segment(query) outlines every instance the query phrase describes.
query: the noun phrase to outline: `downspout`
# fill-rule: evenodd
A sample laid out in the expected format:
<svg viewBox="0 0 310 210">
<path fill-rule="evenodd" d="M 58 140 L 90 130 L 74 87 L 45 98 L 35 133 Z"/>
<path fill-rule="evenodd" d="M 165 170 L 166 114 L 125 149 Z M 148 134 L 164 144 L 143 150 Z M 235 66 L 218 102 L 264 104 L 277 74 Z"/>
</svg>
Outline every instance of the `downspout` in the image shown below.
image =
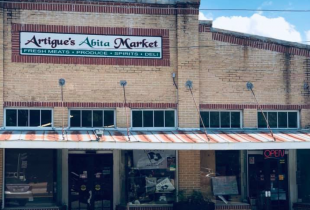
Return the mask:
<svg viewBox="0 0 310 210">
<path fill-rule="evenodd" d="M 4 39 L 5 33 L 4 26 L 5 28 L 5 23 L 4 18 L 5 20 L 4 13 L 4 3 L 1 4 L 2 14 L 2 20 L 3 18 L 2 27 L 2 37 L 3 41 L 2 46 L 2 106 L 5 106 L 4 105 L 4 59 Z M 1 208 L 4 209 L 5 203 L 5 194 L 4 196 L 5 188 L 5 150 L 3 147 L 3 153 L 2 166 L 3 170 L 2 179 L 2 204 Z M 4 108 L 5 107 L 2 107 L 2 111 L 4 112 Z M 4 115 L 4 113 L 3 112 L 3 117 Z M 4 120 L 3 121 L 4 123 Z"/>
<path fill-rule="evenodd" d="M 175 88 L 176 88 L 176 100 L 177 118 L 177 122 L 176 124 L 178 130 L 179 128 L 179 100 L 178 87 L 175 81 L 175 80 L 176 75 L 178 75 L 178 9 L 176 4 L 175 15 L 176 33 L 176 49 L 176 72 L 172 75 Z M 179 164 L 179 151 L 176 151 L 176 172 L 176 199 L 177 203 L 179 201 L 178 197 L 179 193 L 179 168 L 178 170 Z"/>
<path fill-rule="evenodd" d="M 177 76 L 178 74 L 178 8 L 176 8 L 175 11 L 175 17 L 176 21 L 175 19 L 176 29 L 176 72 L 174 72 L 172 76 L 173 78 L 174 85 L 176 89 L 176 101 L 177 117 L 177 121 L 176 125 L 178 130 L 179 128 L 179 100 L 178 87 L 175 81 L 176 74 Z"/>
</svg>

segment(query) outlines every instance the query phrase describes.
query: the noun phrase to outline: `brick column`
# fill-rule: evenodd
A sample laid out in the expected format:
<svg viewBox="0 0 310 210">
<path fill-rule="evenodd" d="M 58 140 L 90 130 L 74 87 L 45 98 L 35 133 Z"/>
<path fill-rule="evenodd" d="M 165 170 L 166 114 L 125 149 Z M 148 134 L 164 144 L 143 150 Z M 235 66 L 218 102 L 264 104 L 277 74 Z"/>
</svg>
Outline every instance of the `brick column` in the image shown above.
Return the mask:
<svg viewBox="0 0 310 210">
<path fill-rule="evenodd" d="M 199 27 L 198 14 L 199 2 L 192 0 L 185 3 L 178 3 L 177 6 L 176 24 L 177 30 L 176 38 L 177 54 L 177 73 L 179 92 L 179 108 L 178 112 L 179 120 L 179 128 L 199 128 L 199 117 L 194 102 L 190 93 L 185 84 L 187 80 L 191 80 L 193 83 L 193 93 L 197 104 L 199 107 L 199 48 L 194 46 L 199 46 Z M 184 190 L 186 194 L 190 194 L 194 190 L 200 190 L 200 151 L 179 151 L 179 189 L 180 191 Z"/>
<path fill-rule="evenodd" d="M 300 121 L 301 125 L 300 123 L 300 128 L 310 128 L 310 110 L 308 109 L 302 109 L 300 113 L 300 117 L 301 117 Z"/>
<path fill-rule="evenodd" d="M 257 126 L 257 111 L 258 113 L 257 109 L 244 109 L 243 112 L 243 127 L 246 128 L 257 128 L 258 124 Z"/>
<path fill-rule="evenodd" d="M 3 106 L 4 98 L 3 100 L 4 92 L 4 76 L 3 78 L 4 72 L 4 35 L 5 31 L 3 21 L 4 23 L 4 10 L 2 9 L 0 9 L 0 32 L 1 30 L 0 37 L 0 94 L 0 119 L 3 119 Z M 3 120 L 0 120 L 0 126 L 3 126 Z"/>
<path fill-rule="evenodd" d="M 177 43 L 177 70 L 178 76 L 179 98 L 179 127 L 184 128 L 199 128 L 199 118 L 192 97 L 190 93 L 185 86 L 186 80 L 191 80 L 193 83 L 193 93 L 197 104 L 199 107 L 199 48 L 197 47 L 199 44 L 199 30 L 198 32 L 199 25 L 198 16 L 199 10 L 198 12 L 199 3 L 186 3 L 182 4 L 180 3 L 176 5 L 178 7 L 176 19 L 177 29 L 177 33 L 176 37 Z"/>
<path fill-rule="evenodd" d="M 178 165 L 179 175 L 178 180 L 179 178 L 179 191 L 183 191 L 187 194 L 191 194 L 192 190 L 200 190 L 200 151 L 179 151 Z"/>
</svg>

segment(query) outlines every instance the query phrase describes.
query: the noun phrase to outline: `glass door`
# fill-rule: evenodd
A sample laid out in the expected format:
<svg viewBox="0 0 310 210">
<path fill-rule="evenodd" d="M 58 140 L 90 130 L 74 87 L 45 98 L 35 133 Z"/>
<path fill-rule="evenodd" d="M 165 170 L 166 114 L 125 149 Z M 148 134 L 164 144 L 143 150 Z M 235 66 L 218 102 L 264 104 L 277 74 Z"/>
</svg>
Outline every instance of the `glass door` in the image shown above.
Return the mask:
<svg viewBox="0 0 310 210">
<path fill-rule="evenodd" d="M 69 209 L 76 210 L 112 210 L 113 205 L 113 159 L 112 154 L 97 155 L 97 154 L 90 155 L 82 154 L 69 154 L 69 190 L 70 202 Z"/>
<path fill-rule="evenodd" d="M 261 155 L 257 154 L 249 154 L 248 159 L 248 166 L 249 196 L 252 202 L 257 210 L 289 210 L 288 189 L 288 174 L 287 170 L 288 166 L 287 161 L 287 157 L 283 149 L 283 156 L 277 154 L 278 157 L 270 156 L 268 152 Z"/>
</svg>

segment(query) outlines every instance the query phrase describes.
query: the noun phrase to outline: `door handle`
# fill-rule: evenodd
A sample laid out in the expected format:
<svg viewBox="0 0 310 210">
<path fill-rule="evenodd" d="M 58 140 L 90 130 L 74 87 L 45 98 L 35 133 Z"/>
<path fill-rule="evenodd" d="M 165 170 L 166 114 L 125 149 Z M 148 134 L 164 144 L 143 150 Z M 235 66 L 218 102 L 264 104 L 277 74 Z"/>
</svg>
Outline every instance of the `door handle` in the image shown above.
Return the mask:
<svg viewBox="0 0 310 210">
<path fill-rule="evenodd" d="M 90 204 L 92 197 L 92 191 L 90 189 L 89 194 L 90 195 L 87 201 L 89 205 L 90 205 Z"/>
</svg>

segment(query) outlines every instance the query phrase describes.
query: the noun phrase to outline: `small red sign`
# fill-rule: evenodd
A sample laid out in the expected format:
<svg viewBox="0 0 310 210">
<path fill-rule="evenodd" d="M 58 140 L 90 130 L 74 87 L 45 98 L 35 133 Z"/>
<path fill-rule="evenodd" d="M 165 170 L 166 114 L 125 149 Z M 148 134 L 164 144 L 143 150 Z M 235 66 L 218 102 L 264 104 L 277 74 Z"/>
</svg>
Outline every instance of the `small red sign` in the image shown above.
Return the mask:
<svg viewBox="0 0 310 210">
<path fill-rule="evenodd" d="M 285 155 L 285 150 L 264 150 L 264 156 L 266 159 L 269 158 L 283 158 Z"/>
</svg>

